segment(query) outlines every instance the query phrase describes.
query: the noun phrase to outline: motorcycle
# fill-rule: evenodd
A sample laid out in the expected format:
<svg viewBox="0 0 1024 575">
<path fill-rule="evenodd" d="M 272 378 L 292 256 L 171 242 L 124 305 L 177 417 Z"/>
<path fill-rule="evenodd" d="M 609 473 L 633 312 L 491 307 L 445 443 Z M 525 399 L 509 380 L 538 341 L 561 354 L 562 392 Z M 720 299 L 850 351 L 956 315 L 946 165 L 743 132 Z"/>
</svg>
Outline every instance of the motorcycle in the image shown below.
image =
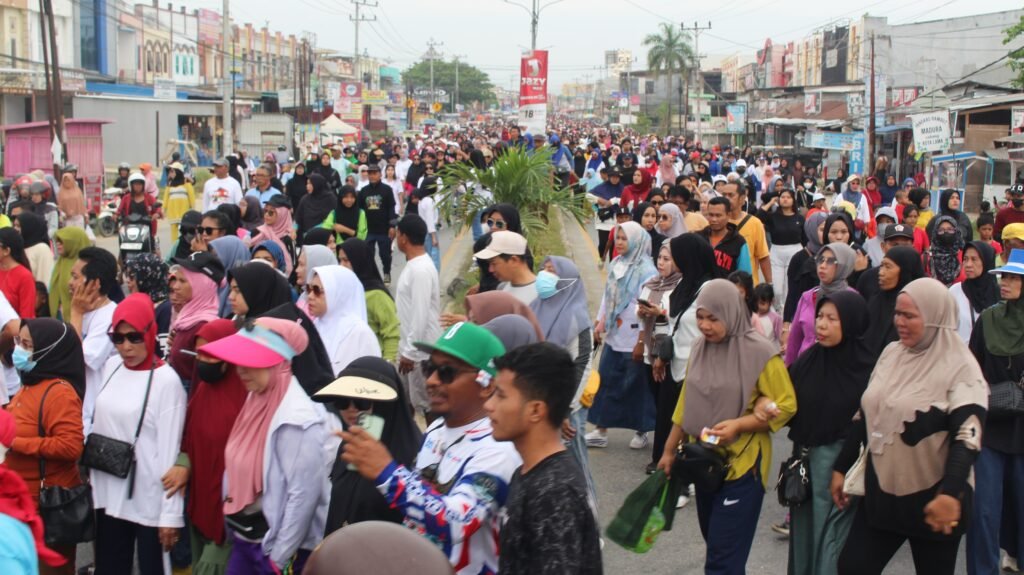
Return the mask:
<svg viewBox="0 0 1024 575">
<path fill-rule="evenodd" d="M 104 190 L 102 196 L 101 209 L 95 220 L 95 230 L 97 234 L 103 237 L 108 237 L 113 235 L 118 232 L 117 217 L 117 211 L 123 191 L 121 188 L 113 187 Z"/>
<path fill-rule="evenodd" d="M 144 253 L 154 253 L 159 255 L 159 249 L 158 240 L 152 232 L 152 220 L 150 216 L 133 213 L 126 218 L 122 218 L 118 231 L 119 239 L 119 257 L 121 269 L 125 269 L 126 264 Z M 153 208 L 158 209 L 161 203 L 157 202 Z"/>
</svg>

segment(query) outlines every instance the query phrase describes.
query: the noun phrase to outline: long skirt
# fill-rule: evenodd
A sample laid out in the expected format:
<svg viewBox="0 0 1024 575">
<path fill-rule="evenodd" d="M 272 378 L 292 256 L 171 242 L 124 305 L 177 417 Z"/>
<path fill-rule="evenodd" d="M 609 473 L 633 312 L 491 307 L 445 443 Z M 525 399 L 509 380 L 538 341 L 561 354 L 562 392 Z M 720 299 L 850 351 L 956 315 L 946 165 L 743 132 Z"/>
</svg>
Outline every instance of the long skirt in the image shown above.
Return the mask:
<svg viewBox="0 0 1024 575">
<path fill-rule="evenodd" d="M 599 364 L 600 386 L 588 414 L 588 422 L 602 428 L 621 428 L 644 432 L 652 431 L 655 427 L 655 403 L 646 382 L 644 364 L 634 362 L 630 351 L 619 352 L 605 346 Z"/>
<path fill-rule="evenodd" d="M 788 291 L 788 267 L 794 255 L 799 252 L 803 248 L 801 244 L 793 244 L 789 245 L 773 245 L 770 250 L 770 262 L 772 270 L 773 285 L 775 292 L 775 309 L 781 311 L 785 304 Z M 756 261 L 751 263 L 756 266 Z"/>
<path fill-rule="evenodd" d="M 851 498 L 851 503 L 846 510 L 840 510 L 834 506 L 830 491 L 833 466 L 844 442 L 838 441 L 831 444 L 812 448 L 809 452 L 809 464 L 811 479 L 811 499 L 799 507 L 791 508 L 788 575 L 835 575 L 837 571 L 837 562 L 846 540 L 854 516 L 855 498 Z"/>
</svg>

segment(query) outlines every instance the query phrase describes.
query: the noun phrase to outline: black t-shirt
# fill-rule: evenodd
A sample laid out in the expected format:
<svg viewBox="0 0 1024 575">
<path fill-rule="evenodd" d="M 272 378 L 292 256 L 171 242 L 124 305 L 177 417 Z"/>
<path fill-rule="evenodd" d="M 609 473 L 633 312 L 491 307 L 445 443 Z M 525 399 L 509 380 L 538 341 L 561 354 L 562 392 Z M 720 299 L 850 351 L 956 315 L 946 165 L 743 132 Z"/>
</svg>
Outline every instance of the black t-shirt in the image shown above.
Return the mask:
<svg viewBox="0 0 1024 575">
<path fill-rule="evenodd" d="M 387 234 L 391 225 L 391 221 L 396 217 L 394 191 L 390 186 L 382 182 L 366 184 L 358 194 L 358 206 L 365 212 L 367 224 L 367 233 L 372 234 Z"/>
<path fill-rule="evenodd" d="M 804 217 L 798 213 L 786 216 L 780 208 L 770 213 L 760 209 L 758 214 L 764 223 L 773 245 L 797 245 L 806 241 L 804 233 Z"/>
<path fill-rule="evenodd" d="M 546 575 L 599 574 L 603 573 L 599 537 L 599 530 L 589 498 L 585 480 L 579 465 L 568 451 L 561 451 L 545 459 L 523 476 L 518 468 L 511 479 L 506 508 L 506 517 L 501 530 L 499 572 L 503 575 Z"/>
</svg>

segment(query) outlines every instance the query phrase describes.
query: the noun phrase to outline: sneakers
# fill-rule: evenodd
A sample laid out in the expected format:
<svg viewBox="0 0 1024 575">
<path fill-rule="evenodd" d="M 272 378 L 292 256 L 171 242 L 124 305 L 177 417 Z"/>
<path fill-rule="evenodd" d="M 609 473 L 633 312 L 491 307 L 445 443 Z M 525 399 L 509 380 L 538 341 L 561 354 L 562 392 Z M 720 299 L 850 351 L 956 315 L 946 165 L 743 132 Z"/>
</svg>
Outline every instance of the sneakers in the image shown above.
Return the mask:
<svg viewBox="0 0 1024 575">
<path fill-rule="evenodd" d="M 629 447 L 632 449 L 637 450 L 646 448 L 648 446 L 649 442 L 647 433 L 635 432 L 634 437 L 630 440 Z"/>
<path fill-rule="evenodd" d="M 680 495 L 677 500 L 676 509 L 681 509 L 685 507 L 690 501 L 690 497 L 684 495 Z"/>
<path fill-rule="evenodd" d="M 787 538 L 790 536 L 790 520 L 788 514 L 785 521 L 781 523 L 772 524 L 771 527 L 772 531 Z"/>
<path fill-rule="evenodd" d="M 655 472 L 657 468 L 657 464 L 653 462 L 646 464 L 645 470 L 645 474 L 647 475 L 651 475 Z"/>
<path fill-rule="evenodd" d="M 385 273 L 387 274 L 384 274 L 383 280 L 385 284 L 390 284 L 391 282 L 391 276 L 389 273 Z"/>
<path fill-rule="evenodd" d="M 1017 560 L 1009 555 L 1004 553 L 1001 562 L 1001 570 L 1005 572 L 1017 573 L 1021 572 L 1018 566 Z"/>
<path fill-rule="evenodd" d="M 587 447 L 602 448 L 606 448 L 608 445 L 608 441 L 606 432 L 601 432 L 598 428 L 584 435 Z"/>
</svg>

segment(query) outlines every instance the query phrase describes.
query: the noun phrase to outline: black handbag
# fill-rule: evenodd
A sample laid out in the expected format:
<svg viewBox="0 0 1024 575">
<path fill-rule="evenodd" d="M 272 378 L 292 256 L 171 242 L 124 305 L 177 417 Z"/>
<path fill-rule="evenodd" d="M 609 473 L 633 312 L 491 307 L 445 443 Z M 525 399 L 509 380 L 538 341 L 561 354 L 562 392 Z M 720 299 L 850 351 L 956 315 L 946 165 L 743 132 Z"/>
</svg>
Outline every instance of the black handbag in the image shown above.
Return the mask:
<svg viewBox="0 0 1024 575">
<path fill-rule="evenodd" d="M 809 465 L 809 448 L 804 448 L 794 449 L 794 454 L 781 464 L 776 487 L 777 496 L 780 505 L 788 507 L 798 507 L 811 499 L 811 479 Z"/>
<path fill-rule="evenodd" d="M 673 475 L 677 474 L 688 483 L 692 483 L 696 488 L 706 493 L 715 493 L 722 487 L 728 472 L 727 459 L 713 448 L 701 443 L 685 443 L 682 448 L 677 454 L 673 469 Z"/>
<path fill-rule="evenodd" d="M 94 512 L 90 485 L 85 483 L 73 488 L 45 485 L 46 469 L 44 456 L 39 458 L 40 480 L 39 514 L 44 524 L 44 540 L 47 545 L 71 545 L 91 541 L 95 538 Z M 43 407 L 47 395 L 52 388 L 65 382 L 59 381 L 50 385 L 43 394 L 40 404 L 38 423 L 38 434 L 41 439 L 46 436 L 43 424 Z"/>
<path fill-rule="evenodd" d="M 81 461 L 83 466 L 129 480 L 128 499 L 132 499 L 134 488 L 134 480 L 135 462 L 134 448 L 140 434 L 150 394 L 154 371 L 151 367 L 147 383 L 144 402 L 132 443 L 92 433 L 88 436 Z M 115 375 L 120 365 L 107 381 Z"/>
<path fill-rule="evenodd" d="M 990 385 L 990 390 L 987 420 L 1007 419 L 1024 415 L 1024 382 L 1007 380 L 995 383 Z"/>
<path fill-rule="evenodd" d="M 247 512 L 243 510 L 230 515 L 225 515 L 225 522 L 227 526 L 240 536 L 250 541 L 261 541 L 269 530 L 269 525 L 261 509 L 255 511 Z"/>
</svg>

